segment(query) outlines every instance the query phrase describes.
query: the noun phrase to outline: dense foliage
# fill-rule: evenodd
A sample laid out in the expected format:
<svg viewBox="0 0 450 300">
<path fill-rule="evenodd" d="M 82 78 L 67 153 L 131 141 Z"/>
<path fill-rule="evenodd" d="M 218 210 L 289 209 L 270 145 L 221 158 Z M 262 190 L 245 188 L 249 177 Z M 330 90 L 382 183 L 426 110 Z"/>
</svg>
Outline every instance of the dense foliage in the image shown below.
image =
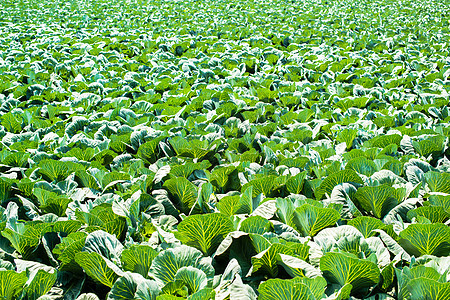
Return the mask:
<svg viewBox="0 0 450 300">
<path fill-rule="evenodd" d="M 355 299 L 450 300 L 450 149 L 450 95 L 450 2 L 434 0 L 319 0 L 291 1 L 197 0 L 174 1 L 132 0 L 0 1 L 0 299 L 146 299 L 210 299 Z"/>
</svg>

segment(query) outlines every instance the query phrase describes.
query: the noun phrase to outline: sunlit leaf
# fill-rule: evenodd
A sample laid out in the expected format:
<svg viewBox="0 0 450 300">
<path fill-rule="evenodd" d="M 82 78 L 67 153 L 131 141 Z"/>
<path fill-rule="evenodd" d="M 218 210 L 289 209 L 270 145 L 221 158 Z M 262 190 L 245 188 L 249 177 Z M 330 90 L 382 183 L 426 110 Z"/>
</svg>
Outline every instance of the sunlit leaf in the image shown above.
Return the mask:
<svg viewBox="0 0 450 300">
<path fill-rule="evenodd" d="M 181 212 L 188 213 L 193 205 L 194 205 L 197 198 L 197 190 L 195 186 L 189 181 L 183 177 L 178 178 L 174 178 L 167 180 L 164 184 L 164 186 L 172 196 L 174 204 L 179 208 Z"/>
<path fill-rule="evenodd" d="M 194 248 L 183 245 L 172 249 L 168 249 L 161 252 L 154 258 L 149 274 L 164 285 L 174 280 L 177 271 L 183 267 L 191 266 L 203 271 L 209 279 L 214 276 L 214 269 L 211 264 L 211 260 L 208 258 L 203 258 L 202 252 Z"/>
<path fill-rule="evenodd" d="M 108 287 L 112 287 L 115 281 L 119 278 L 120 274 L 120 270 L 116 265 L 115 268 L 113 263 L 109 262 L 99 254 L 95 252 L 87 253 L 89 252 L 80 252 L 75 255 L 75 261 L 82 267 L 86 274 L 98 282 Z"/>
<path fill-rule="evenodd" d="M 387 185 L 381 185 L 377 186 L 366 186 L 359 188 L 355 194 L 355 198 L 356 198 L 360 206 L 367 212 L 372 213 L 375 217 L 380 218 L 384 217 L 388 212 L 398 204 L 398 200 L 393 197 L 394 189 Z"/>
<path fill-rule="evenodd" d="M 354 219 L 348 221 L 347 224 L 352 226 L 358 229 L 363 235 L 366 238 L 373 236 L 377 233 L 372 230 L 379 229 L 383 229 L 385 225 L 383 222 L 375 218 L 370 217 L 366 216 L 361 216 Z"/>
<path fill-rule="evenodd" d="M 448 282 L 445 283 L 437 282 L 431 279 L 425 278 L 419 278 L 411 280 L 408 284 L 407 287 L 411 294 L 411 299 L 414 300 L 446 300 L 450 299 L 450 283 Z"/>
<path fill-rule="evenodd" d="M 55 271 L 51 273 L 45 271 L 41 269 L 42 270 L 38 270 L 31 282 L 30 282 L 25 289 L 27 297 L 27 299 L 33 300 L 37 300 L 41 296 L 47 293 L 51 288 L 54 284 L 57 278 L 57 272 Z"/>
<path fill-rule="evenodd" d="M 442 173 L 431 171 L 426 173 L 425 173 L 424 177 L 431 191 L 450 194 L 450 174 L 448 173 Z"/>
<path fill-rule="evenodd" d="M 304 171 L 294 176 L 290 177 L 286 183 L 286 187 L 289 192 L 295 194 L 300 194 L 303 188 L 303 184 L 307 174 L 306 171 Z"/>
<path fill-rule="evenodd" d="M 321 230 L 327 227 L 335 224 L 340 217 L 339 213 L 335 210 L 330 208 L 322 208 L 312 205 L 308 204 L 304 204 L 296 209 L 294 212 L 291 220 L 298 232 L 305 236 L 313 236 Z"/>
<path fill-rule="evenodd" d="M 232 221 L 225 215 L 214 213 L 215 214 L 195 215 L 186 217 L 177 227 L 178 231 L 174 234 L 182 243 L 196 248 L 202 251 L 205 255 L 212 255 L 226 235 L 234 229 Z"/>
<path fill-rule="evenodd" d="M 315 192 L 316 199 L 320 199 L 326 194 L 331 194 L 332 190 L 337 185 L 346 182 L 351 182 L 363 184 L 362 179 L 358 176 L 356 172 L 352 170 L 341 170 L 326 177 Z"/>
<path fill-rule="evenodd" d="M 380 272 L 376 264 L 367 260 L 361 260 L 349 254 L 341 253 L 334 253 L 330 252 L 325 254 L 320 260 L 320 268 L 326 278 L 331 281 L 337 283 L 341 286 L 348 284 L 352 284 L 352 293 L 363 291 L 377 284 L 379 281 Z"/>
<path fill-rule="evenodd" d="M 400 232 L 400 243 L 410 254 L 418 256 L 428 254 L 438 256 L 448 256 L 450 253 L 450 228 L 442 223 L 436 223 L 434 224 L 410 224 L 407 228 Z"/>
<path fill-rule="evenodd" d="M 145 245 L 134 245 L 129 248 L 122 251 L 121 258 L 123 269 L 131 272 L 140 274 L 145 277 L 148 277 L 148 272 L 151 266 L 153 259 L 157 256 L 158 252 L 149 246 Z"/>
<path fill-rule="evenodd" d="M 14 271 L 10 270 L 0 270 L 0 298 L 7 300 L 17 299 L 17 297 L 21 292 L 23 287 L 27 281 L 27 276 L 25 272 L 18 273 Z"/>
</svg>

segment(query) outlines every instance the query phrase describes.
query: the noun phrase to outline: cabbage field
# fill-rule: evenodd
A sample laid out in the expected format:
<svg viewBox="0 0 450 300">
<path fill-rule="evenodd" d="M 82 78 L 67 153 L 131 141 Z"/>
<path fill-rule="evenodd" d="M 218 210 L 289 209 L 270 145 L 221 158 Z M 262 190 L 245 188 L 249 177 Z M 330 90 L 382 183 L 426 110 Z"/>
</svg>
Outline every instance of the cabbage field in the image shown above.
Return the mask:
<svg viewBox="0 0 450 300">
<path fill-rule="evenodd" d="M 446 0 L 110 0 L 1 0 L 0 13 L 0 300 L 89 300 L 112 299 L 155 300 L 254 300 L 360 300 L 450 300 L 450 2 Z"/>
</svg>

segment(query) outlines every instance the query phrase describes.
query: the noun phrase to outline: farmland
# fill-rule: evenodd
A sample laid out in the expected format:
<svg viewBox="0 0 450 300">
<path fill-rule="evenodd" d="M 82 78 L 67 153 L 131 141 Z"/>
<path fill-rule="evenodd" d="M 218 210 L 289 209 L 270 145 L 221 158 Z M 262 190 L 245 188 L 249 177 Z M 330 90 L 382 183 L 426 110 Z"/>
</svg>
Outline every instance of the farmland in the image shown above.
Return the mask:
<svg viewBox="0 0 450 300">
<path fill-rule="evenodd" d="M 450 300 L 450 95 L 450 2 L 433 0 L 262 1 L 224 0 L 155 1 L 151 0 L 19 1 L 1 0 L 0 13 L 0 299 L 79 300 L 122 299 L 151 300 L 299 299 Z"/>
</svg>

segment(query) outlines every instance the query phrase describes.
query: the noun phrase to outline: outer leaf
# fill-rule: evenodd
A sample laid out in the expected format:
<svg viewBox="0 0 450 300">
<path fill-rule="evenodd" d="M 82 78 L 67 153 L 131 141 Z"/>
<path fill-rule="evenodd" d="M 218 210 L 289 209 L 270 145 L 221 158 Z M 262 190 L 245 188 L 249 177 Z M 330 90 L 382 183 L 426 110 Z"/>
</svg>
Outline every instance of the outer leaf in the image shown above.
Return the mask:
<svg viewBox="0 0 450 300">
<path fill-rule="evenodd" d="M 375 285 L 379 282 L 380 272 L 376 264 L 367 260 L 358 259 L 348 254 L 340 253 L 334 253 L 330 252 L 325 254 L 320 260 L 320 268 L 326 278 L 343 286 L 350 284 L 353 286 L 352 293 L 360 291 L 364 292 L 366 289 Z"/>
<path fill-rule="evenodd" d="M 325 289 L 327 285 L 326 281 L 323 277 L 319 276 L 314 278 L 302 277 L 297 277 L 292 280 L 296 283 L 300 283 L 306 285 L 310 290 L 313 295 L 314 295 L 315 299 L 322 299 L 325 295 Z"/>
<path fill-rule="evenodd" d="M 12 192 L 11 188 L 13 183 L 9 178 L 0 177 L 0 201 L 1 205 L 4 205 L 9 199 L 12 193 L 10 192 Z"/>
<path fill-rule="evenodd" d="M 18 133 L 20 132 L 22 128 L 21 123 L 19 118 L 15 117 L 15 115 L 10 112 L 7 113 L 2 115 L 0 119 L 1 119 L 1 125 L 4 126 L 7 131 L 14 133 Z"/>
<path fill-rule="evenodd" d="M 188 296 L 189 292 L 187 287 L 182 281 L 178 280 L 179 281 L 172 281 L 166 284 L 162 289 L 162 293 L 168 295 L 176 296 L 180 296 L 184 299 Z"/>
<path fill-rule="evenodd" d="M 155 300 L 160 292 L 160 289 L 158 285 L 155 281 L 151 280 L 140 281 L 137 287 L 136 293 L 135 295 L 137 299 L 142 300 Z"/>
<path fill-rule="evenodd" d="M 392 196 L 394 192 L 393 188 L 387 185 L 381 185 L 379 186 L 365 186 L 358 189 L 355 195 L 355 197 L 362 208 L 368 212 L 370 212 L 378 218 L 382 218 L 393 208 L 398 204 L 398 201 Z"/>
<path fill-rule="evenodd" d="M 250 195 L 250 202 L 246 201 L 244 194 L 240 196 L 236 195 L 230 196 L 226 196 L 221 199 L 217 205 L 217 207 L 222 214 L 229 216 L 233 216 L 234 214 L 245 213 L 250 214 L 252 211 L 252 203 L 251 201 L 252 199 Z M 245 193 L 250 190 L 251 191 L 253 187 L 249 187 Z"/>
<path fill-rule="evenodd" d="M 295 226 L 298 232 L 305 236 L 313 236 L 321 230 L 327 227 L 335 224 L 340 217 L 340 214 L 336 210 L 329 208 L 322 208 L 312 205 L 308 204 L 304 204 L 296 209 L 294 213 L 292 218 L 292 222 Z"/>
<path fill-rule="evenodd" d="M 52 192 L 39 188 L 34 188 L 33 193 L 39 201 L 40 205 L 40 209 L 47 213 L 53 213 L 59 216 L 65 216 L 65 212 L 67 208 L 69 203 L 73 200 L 66 196 L 57 195 L 56 193 Z"/>
<path fill-rule="evenodd" d="M 188 267 L 183 267 L 178 270 L 175 276 L 174 280 L 179 280 L 187 286 L 189 294 L 195 293 L 206 287 L 208 282 L 206 274 L 202 271 L 198 269 L 191 266 L 186 266 Z"/>
<path fill-rule="evenodd" d="M 232 176 L 236 177 L 237 176 L 237 172 L 235 167 L 233 166 L 227 166 L 229 167 L 224 167 L 214 168 L 213 173 L 212 171 L 210 181 L 212 185 L 216 187 L 216 189 L 220 192 L 224 192 L 228 189 L 225 188 L 230 185 L 230 180 Z M 232 173 L 236 173 L 236 176 L 232 175 Z"/>
<path fill-rule="evenodd" d="M 425 179 L 428 185 L 432 192 L 438 192 L 443 193 L 450 194 L 450 174 L 448 173 L 442 173 L 431 171 L 424 174 L 425 178 Z"/>
<path fill-rule="evenodd" d="M 106 260 L 99 254 L 95 252 L 87 253 L 89 252 L 80 252 L 75 255 L 75 261 L 85 270 L 86 274 L 92 278 L 100 283 L 109 287 L 112 287 L 115 281 L 119 278 L 120 270 L 118 267 L 114 267 L 112 263 L 108 264 Z M 119 274 L 115 273 L 119 271 Z M 114 270 L 111 268 L 112 266 Z"/>
<path fill-rule="evenodd" d="M 137 285 L 140 280 L 146 280 L 140 275 L 126 272 L 123 276 L 116 280 L 109 293 L 107 299 L 135 299 L 135 293 L 137 289 Z"/>
<path fill-rule="evenodd" d="M 208 278 L 212 278 L 214 275 L 214 270 L 211 264 L 211 258 L 202 258 L 202 252 L 194 248 L 183 245 L 175 248 L 162 251 L 153 261 L 149 274 L 154 278 L 155 278 L 163 285 L 173 281 L 178 270 L 183 267 L 191 266 L 200 269 L 206 274 Z"/>
<path fill-rule="evenodd" d="M 208 287 L 207 287 L 203 289 L 194 294 L 192 294 L 189 298 L 189 300 L 215 300 L 216 293 L 212 288 Z"/>
<path fill-rule="evenodd" d="M 435 206 L 429 206 L 425 207 L 420 207 L 410 211 L 408 211 L 407 215 L 410 220 L 414 218 L 420 217 L 424 217 L 431 221 L 433 223 L 443 223 L 449 219 L 450 217 L 450 213 L 446 211 L 441 207 Z"/>
<path fill-rule="evenodd" d="M 412 144 L 414 148 L 420 156 L 427 157 L 431 154 L 435 153 L 438 154 L 442 151 L 443 147 L 442 148 L 442 143 L 439 145 L 429 140 L 414 141 L 413 139 Z"/>
<path fill-rule="evenodd" d="M 9 228 L 4 229 L 1 233 L 5 237 L 10 241 L 12 245 L 24 258 L 28 258 L 38 245 L 39 244 L 42 231 L 47 225 L 44 223 L 32 223 L 30 222 L 26 224 L 19 223 L 15 224 L 17 232 Z"/>
<path fill-rule="evenodd" d="M 276 198 L 277 215 L 281 221 L 285 224 L 290 226 L 292 227 L 296 226 L 292 223 L 292 217 L 294 213 L 295 209 L 295 207 L 291 199 L 287 198 Z"/>
<path fill-rule="evenodd" d="M 328 177 L 324 179 L 318 188 L 315 192 L 316 199 L 320 200 L 326 194 L 330 194 L 335 186 L 342 183 L 347 182 L 351 182 L 356 183 L 363 184 L 362 180 L 355 171 L 351 170 L 342 170 L 328 176 Z"/>
<path fill-rule="evenodd" d="M 382 282 L 381 285 L 381 289 L 384 291 L 388 291 L 388 290 L 392 285 L 394 281 L 395 277 L 395 271 L 393 265 L 393 263 L 390 263 L 390 264 L 383 268 L 383 269 L 381 272 L 381 278 Z"/>
<path fill-rule="evenodd" d="M 250 234 L 249 236 L 253 246 L 258 254 L 269 248 L 272 243 L 267 239 L 261 235 L 255 234 Z"/>
<path fill-rule="evenodd" d="M 377 219 L 371 217 L 365 216 L 361 216 L 347 222 L 347 224 L 352 226 L 356 228 L 363 234 L 364 238 L 368 238 L 375 235 L 376 233 L 377 232 L 372 232 L 373 230 L 378 229 L 383 229 L 386 225 L 381 221 Z"/>
<path fill-rule="evenodd" d="M 39 161 L 39 173 L 50 180 L 50 181 L 54 181 L 58 182 L 64 180 L 71 174 L 79 170 L 84 170 L 84 167 L 82 165 L 69 161 L 45 160 Z"/>
<path fill-rule="evenodd" d="M 412 280 L 408 283 L 407 288 L 411 294 L 411 300 L 450 300 L 450 282 L 443 283 L 437 282 L 431 279 L 425 278 L 418 278 Z"/>
<path fill-rule="evenodd" d="M 159 137 L 149 141 L 144 143 L 145 144 L 140 145 L 136 156 L 151 164 L 155 162 L 157 158 L 158 154 L 157 148 L 160 141 L 166 137 Z"/>
<path fill-rule="evenodd" d="M 97 181 L 94 176 L 83 170 L 80 170 L 75 172 L 75 180 L 79 185 L 81 187 L 85 187 L 96 190 L 101 190 L 99 185 Z"/>
<path fill-rule="evenodd" d="M 43 232 L 44 233 L 51 232 L 58 233 L 62 233 L 67 235 L 71 233 L 76 232 L 81 227 L 82 223 L 78 221 L 74 220 L 68 220 L 64 221 L 57 221 L 52 223 L 47 226 Z"/>
<path fill-rule="evenodd" d="M 401 135 L 396 134 L 392 134 L 390 135 L 379 135 L 375 137 L 368 141 L 372 147 L 384 148 L 388 146 L 388 145 L 395 144 L 399 146 L 402 138 Z"/>
<path fill-rule="evenodd" d="M 270 279 L 265 282 L 260 284 L 258 289 L 259 295 L 259 300 L 271 300 L 275 299 L 280 300 L 315 300 L 314 296 L 310 289 L 306 285 L 299 283 L 297 283 L 293 280 L 274 279 Z"/>
<path fill-rule="evenodd" d="M 374 229 L 374 232 L 378 233 L 379 237 L 383 242 L 388 250 L 393 254 L 396 256 L 399 256 L 404 260 L 409 262 L 411 259 L 410 255 L 397 243 L 397 241 L 384 231 L 379 229 Z"/>
<path fill-rule="evenodd" d="M 276 200 L 264 200 L 266 201 L 258 202 L 254 201 L 254 209 L 252 213 L 251 212 L 251 216 L 260 216 L 266 219 L 271 219 L 275 214 L 277 210 L 276 204 Z M 260 197 L 256 197 L 256 199 L 258 198 Z"/>
<path fill-rule="evenodd" d="M 432 206 L 438 206 L 442 207 L 445 211 L 450 211 L 450 195 L 431 195 L 428 200 Z"/>
<path fill-rule="evenodd" d="M 108 295 L 107 299 L 135 299 L 150 300 L 154 300 L 160 292 L 160 290 L 155 281 L 149 280 L 145 278 L 139 274 L 127 272 L 122 275 L 123 276 L 116 280 L 109 294 Z"/>
<path fill-rule="evenodd" d="M 189 300 L 213 300 L 217 299 L 215 297 L 216 294 L 214 289 L 207 287 L 193 294 L 189 297 Z"/>
<path fill-rule="evenodd" d="M 328 300 L 346 300 L 350 298 L 350 296 L 352 289 L 353 288 L 351 284 L 347 284 L 342 287 L 336 292 L 332 294 L 329 298 L 325 298 Z"/>
<path fill-rule="evenodd" d="M 401 270 L 397 268 L 395 269 L 398 285 L 398 293 L 399 299 L 410 299 L 410 294 L 408 291 L 408 285 L 411 280 L 416 279 L 426 279 L 434 281 L 438 281 L 442 282 L 443 276 L 434 269 L 430 267 L 421 266 L 417 266 L 412 268 L 407 267 L 403 267 Z"/>
<path fill-rule="evenodd" d="M 344 129 L 337 134 L 336 140 L 340 142 L 345 142 L 347 150 L 351 149 L 353 142 L 357 136 L 358 131 L 355 129 Z"/>
<path fill-rule="evenodd" d="M 132 245 L 129 249 L 123 250 L 121 257 L 122 264 L 124 271 L 129 271 L 134 273 L 138 273 L 147 278 L 151 264 L 153 260 L 158 254 L 158 252 L 149 246 L 145 245 Z"/>
<path fill-rule="evenodd" d="M 16 299 L 16 297 L 21 291 L 27 280 L 26 272 L 17 273 L 17 272 L 10 270 L 0 270 L 0 295 L 1 299 L 9 300 Z"/>
<path fill-rule="evenodd" d="M 256 300 L 257 296 L 253 289 L 248 285 L 243 283 L 239 275 L 236 275 L 236 279 L 233 282 L 229 287 L 228 289 L 230 293 L 230 300 Z M 221 299 L 218 296 L 217 299 Z"/>
<path fill-rule="evenodd" d="M 377 171 L 377 167 L 375 163 L 371 160 L 370 160 L 365 157 L 360 156 L 351 160 L 346 164 L 345 169 L 348 169 L 353 170 L 360 174 L 367 175 L 365 176 L 370 176 Z"/>
<path fill-rule="evenodd" d="M 182 156 L 191 157 L 195 158 L 200 159 L 209 153 L 207 140 L 200 141 L 195 139 L 188 141 L 182 137 L 176 136 L 171 138 L 169 142 L 174 149 L 178 156 Z"/>
<path fill-rule="evenodd" d="M 293 277 L 299 276 L 300 277 L 307 276 L 305 277 L 312 278 L 321 276 L 320 270 L 303 260 L 299 258 L 293 256 L 280 253 L 279 256 L 278 264 L 284 267 L 287 273 Z"/>
<path fill-rule="evenodd" d="M 259 271 L 263 271 L 267 273 L 272 277 L 276 277 L 278 273 L 278 268 L 277 263 L 279 259 L 279 254 L 283 254 L 294 255 L 293 251 L 286 246 L 281 244 L 272 244 L 268 249 L 263 251 L 252 257 L 253 273 Z"/>
<path fill-rule="evenodd" d="M 189 178 L 189 177 L 194 171 L 199 170 L 207 169 L 212 165 L 206 160 L 199 163 L 192 163 L 188 162 L 178 165 L 171 165 L 170 168 L 170 174 L 174 177 L 180 177 Z"/>
<path fill-rule="evenodd" d="M 241 190 L 245 190 L 252 185 L 253 189 L 252 197 L 255 197 L 262 193 L 265 197 L 270 197 L 272 192 L 273 192 L 276 176 L 272 175 L 269 175 L 269 176 L 252 180 L 244 185 Z"/>
<path fill-rule="evenodd" d="M 186 217 L 177 227 L 178 231 L 174 234 L 182 243 L 196 248 L 202 251 L 206 255 L 212 255 L 226 235 L 230 232 L 234 230 L 233 222 L 225 215 L 214 213 L 215 214 L 194 215 Z"/>
<path fill-rule="evenodd" d="M 400 243 L 410 254 L 418 256 L 426 254 L 438 256 L 448 256 L 450 253 L 450 228 L 442 223 L 437 223 L 435 224 L 410 224 L 407 228 L 400 232 Z"/>
<path fill-rule="evenodd" d="M 306 171 L 302 172 L 297 174 L 297 175 L 290 177 L 286 183 L 286 187 L 289 192 L 295 194 L 300 194 L 303 188 L 303 184 L 306 177 L 307 173 Z"/>
<path fill-rule="evenodd" d="M 260 216 L 252 216 L 248 218 L 241 222 L 239 229 L 241 231 L 249 233 L 261 234 L 261 235 L 266 232 L 269 232 L 273 230 L 273 226 L 271 222 L 268 220 Z"/>
<path fill-rule="evenodd" d="M 85 223 L 90 226 L 96 226 L 101 227 L 97 229 L 103 229 L 107 232 L 114 235 L 120 239 L 124 231 L 126 224 L 126 219 L 123 217 L 115 214 L 112 209 L 112 204 L 108 203 L 103 203 L 97 206 L 96 206 L 88 212 L 76 211 L 75 216 L 76 214 L 77 219 Z"/>
<path fill-rule="evenodd" d="M 30 283 L 25 289 L 27 299 L 34 300 L 38 299 L 41 296 L 47 293 L 51 288 L 54 284 L 57 278 L 57 272 L 55 271 L 51 273 L 45 271 L 41 269 L 42 270 L 38 270 L 32 281 Z"/>
<path fill-rule="evenodd" d="M 355 205 L 352 199 L 354 199 L 354 195 L 358 189 L 353 184 L 347 183 L 342 183 L 334 187 L 332 191 L 329 199 L 323 200 L 323 204 L 333 204 L 342 205 L 341 217 L 345 219 L 350 219 L 354 217 L 361 216 L 361 213 Z"/>
<path fill-rule="evenodd" d="M 98 230 L 91 233 L 86 237 L 85 244 L 83 248 L 83 251 L 91 252 L 95 252 L 108 259 L 115 263 L 120 264 L 120 256 L 123 250 L 123 246 L 120 242 L 115 236 L 101 230 Z"/>
<path fill-rule="evenodd" d="M 403 220 L 407 220 L 407 215 L 408 211 L 409 211 L 417 207 L 417 206 L 420 201 L 420 199 L 416 198 L 412 198 L 405 200 L 392 209 L 391 210 L 382 220 L 385 224 L 390 224 L 395 223 L 398 219 L 400 216 Z"/>
<path fill-rule="evenodd" d="M 314 238 L 314 242 L 320 246 L 327 251 L 338 248 L 343 249 L 347 249 L 351 251 L 356 248 L 359 253 L 360 249 L 360 241 L 363 237 L 361 233 L 357 229 L 352 226 L 348 225 L 343 225 L 341 226 L 333 227 L 324 229 L 317 234 Z M 318 264 L 323 250 L 318 253 L 315 253 L 315 258 L 311 258 L 309 260 L 316 259 Z"/>
<path fill-rule="evenodd" d="M 174 200 L 175 204 L 180 210 L 182 212 L 187 214 L 195 203 L 197 199 L 197 189 L 190 181 L 183 177 L 178 178 L 174 178 L 167 180 L 164 184 L 164 186 L 172 196 Z"/>
<path fill-rule="evenodd" d="M 83 232 L 76 232 L 70 234 L 66 237 L 62 239 L 61 243 L 55 246 L 53 253 L 57 255 L 58 260 L 61 261 L 61 265 L 60 270 L 66 270 L 72 272 L 76 272 L 79 268 L 78 264 L 75 261 L 75 255 L 82 250 L 84 245 L 87 234 Z"/>
<path fill-rule="evenodd" d="M 84 293 L 86 294 L 82 294 L 77 298 L 75 299 L 77 300 L 100 300 L 97 295 L 96 295 L 93 293 Z M 44 298 L 43 300 L 48 300 Z"/>
</svg>

